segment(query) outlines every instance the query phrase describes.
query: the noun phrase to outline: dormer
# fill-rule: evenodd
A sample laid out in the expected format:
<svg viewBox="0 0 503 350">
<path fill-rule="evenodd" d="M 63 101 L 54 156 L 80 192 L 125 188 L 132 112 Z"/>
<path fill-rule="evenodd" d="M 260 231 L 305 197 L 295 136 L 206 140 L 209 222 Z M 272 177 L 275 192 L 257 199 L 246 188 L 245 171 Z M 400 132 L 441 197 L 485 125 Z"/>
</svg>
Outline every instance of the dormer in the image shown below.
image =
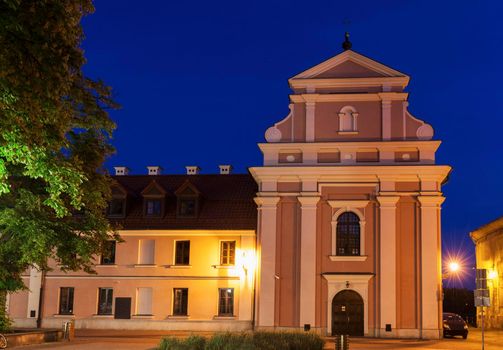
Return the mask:
<svg viewBox="0 0 503 350">
<path fill-rule="evenodd" d="M 199 210 L 200 208 L 201 192 L 188 180 L 175 191 L 175 195 L 177 196 L 177 217 L 186 218 L 193 218 L 198 216 Z"/>
<path fill-rule="evenodd" d="M 111 198 L 108 205 L 107 213 L 108 217 L 115 218 L 123 218 L 126 216 L 127 196 L 128 192 L 120 183 L 116 182 L 111 185 Z"/>
<path fill-rule="evenodd" d="M 167 192 L 154 180 L 141 192 L 143 199 L 143 215 L 146 217 L 159 218 L 164 215 L 165 207 L 165 200 Z"/>
</svg>

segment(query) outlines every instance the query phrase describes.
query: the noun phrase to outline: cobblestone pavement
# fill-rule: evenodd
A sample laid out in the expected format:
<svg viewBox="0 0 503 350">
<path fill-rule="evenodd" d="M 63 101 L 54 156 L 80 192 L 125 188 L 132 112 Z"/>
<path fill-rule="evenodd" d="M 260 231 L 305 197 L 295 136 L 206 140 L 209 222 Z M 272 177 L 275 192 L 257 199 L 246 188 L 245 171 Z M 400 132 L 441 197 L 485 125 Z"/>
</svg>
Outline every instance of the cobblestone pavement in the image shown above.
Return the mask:
<svg viewBox="0 0 503 350">
<path fill-rule="evenodd" d="M 184 332 L 146 331 L 122 331 L 100 330 L 77 330 L 75 340 L 69 342 L 49 343 L 45 344 L 20 347 L 15 348 L 21 350 L 43 349 L 82 350 L 152 350 L 157 346 L 162 336 L 168 335 L 184 337 L 190 333 Z M 474 350 L 481 349 L 481 332 L 477 329 L 470 329 L 468 339 L 464 340 L 460 337 L 445 339 L 438 341 L 430 341 L 410 340 L 363 338 L 356 338 L 350 339 L 350 349 L 373 349 L 440 350 Z M 503 350 L 503 331 L 488 331 L 485 337 L 485 350 Z M 332 338 L 327 338 L 325 349 L 336 349 Z M 202 335 L 209 335 L 212 333 L 198 333 Z"/>
</svg>

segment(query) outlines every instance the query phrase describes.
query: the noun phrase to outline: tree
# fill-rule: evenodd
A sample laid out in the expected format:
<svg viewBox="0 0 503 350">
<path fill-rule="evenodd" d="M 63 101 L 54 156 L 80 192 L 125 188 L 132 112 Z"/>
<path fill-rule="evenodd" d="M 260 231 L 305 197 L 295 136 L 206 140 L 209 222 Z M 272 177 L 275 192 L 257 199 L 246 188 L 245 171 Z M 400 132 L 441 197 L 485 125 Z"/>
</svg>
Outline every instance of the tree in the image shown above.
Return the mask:
<svg viewBox="0 0 503 350">
<path fill-rule="evenodd" d="M 111 98 L 111 89 L 101 81 L 92 80 L 83 74 L 82 69 L 85 59 L 80 45 L 83 39 L 81 18 L 95 11 L 91 0 L 0 0 L 0 304 L 7 293 L 25 288 L 21 278 L 22 273 L 31 267 L 48 270 L 48 260 L 54 260 L 62 270 L 84 270 L 92 273 L 93 256 L 104 248 L 106 240 L 118 237 L 106 218 L 105 211 L 110 192 L 110 180 L 103 166 L 104 159 L 113 152 L 110 141 L 115 125 L 108 115 L 108 110 L 117 107 Z M 8 325 L 4 307 L 0 307 L 0 330 Z"/>
</svg>

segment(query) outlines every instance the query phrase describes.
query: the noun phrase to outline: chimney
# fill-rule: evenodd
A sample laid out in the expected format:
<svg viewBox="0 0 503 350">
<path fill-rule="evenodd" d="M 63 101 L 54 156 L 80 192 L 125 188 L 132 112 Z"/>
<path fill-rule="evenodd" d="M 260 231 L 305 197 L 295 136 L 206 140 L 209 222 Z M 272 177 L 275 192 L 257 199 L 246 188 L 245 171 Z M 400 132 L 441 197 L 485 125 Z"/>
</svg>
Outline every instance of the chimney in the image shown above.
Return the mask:
<svg viewBox="0 0 503 350">
<path fill-rule="evenodd" d="M 227 175 L 231 173 L 232 169 L 232 165 L 219 165 L 220 173 L 222 175 Z"/>
<path fill-rule="evenodd" d="M 147 166 L 148 171 L 148 175 L 161 175 L 162 167 L 158 166 Z"/>
<path fill-rule="evenodd" d="M 115 169 L 115 175 L 117 176 L 121 176 L 128 175 L 129 173 L 129 168 L 128 168 L 124 166 L 117 166 L 113 168 Z"/>
<path fill-rule="evenodd" d="M 186 166 L 187 175 L 195 175 L 199 174 L 200 170 L 201 169 L 197 166 Z"/>
</svg>

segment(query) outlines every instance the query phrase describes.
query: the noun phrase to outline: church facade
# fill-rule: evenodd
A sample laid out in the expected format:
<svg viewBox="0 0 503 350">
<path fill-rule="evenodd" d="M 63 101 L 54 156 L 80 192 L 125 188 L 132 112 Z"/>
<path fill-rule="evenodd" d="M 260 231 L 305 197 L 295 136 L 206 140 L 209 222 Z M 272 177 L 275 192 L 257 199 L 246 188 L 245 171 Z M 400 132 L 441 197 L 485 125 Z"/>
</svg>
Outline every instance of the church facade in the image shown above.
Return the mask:
<svg viewBox="0 0 503 350">
<path fill-rule="evenodd" d="M 258 144 L 264 158 L 263 166 L 249 168 L 250 175 L 233 175 L 225 171 L 219 175 L 200 175 L 192 167 L 184 177 L 154 173 L 138 178 L 118 168 L 111 220 L 122 220 L 124 243 L 115 245 L 113 262 L 98 256 L 98 276 L 86 277 L 84 273 L 61 274 L 57 269 L 43 277 L 45 292 L 37 295 L 42 277 L 35 272 L 25 275 L 30 290 L 9 296 L 9 312 L 19 325 L 30 325 L 39 317 L 43 326 L 53 327 L 68 319 L 75 319 L 77 327 L 136 329 L 240 330 L 251 329 L 311 330 L 326 334 L 346 333 L 354 336 L 440 338 L 442 333 L 441 220 L 442 186 L 450 171 L 450 166 L 435 165 L 435 155 L 441 141 L 433 140 L 433 127 L 409 114 L 405 88 L 410 80 L 408 76 L 347 48 L 344 52 L 291 78 L 290 114 L 266 130 L 264 143 Z"/>
<path fill-rule="evenodd" d="M 317 329 L 326 334 L 348 333 L 352 335 L 389 337 L 440 338 L 442 328 L 441 239 L 440 210 L 443 200 L 441 187 L 450 171 L 450 167 L 435 165 L 435 153 L 441 142 L 433 140 L 433 130 L 430 125 L 412 116 L 408 110 L 407 93 L 403 91 L 409 80 L 408 76 L 350 50 L 346 51 L 291 78 L 290 112 L 287 117 L 270 127 L 265 134 L 266 142 L 259 145 L 264 157 L 264 166 L 249 168 L 259 187 L 259 192 L 255 200 L 258 206 L 257 244 L 260 260 L 257 282 L 256 317 L 255 322 L 258 328 L 284 328 Z"/>
</svg>

